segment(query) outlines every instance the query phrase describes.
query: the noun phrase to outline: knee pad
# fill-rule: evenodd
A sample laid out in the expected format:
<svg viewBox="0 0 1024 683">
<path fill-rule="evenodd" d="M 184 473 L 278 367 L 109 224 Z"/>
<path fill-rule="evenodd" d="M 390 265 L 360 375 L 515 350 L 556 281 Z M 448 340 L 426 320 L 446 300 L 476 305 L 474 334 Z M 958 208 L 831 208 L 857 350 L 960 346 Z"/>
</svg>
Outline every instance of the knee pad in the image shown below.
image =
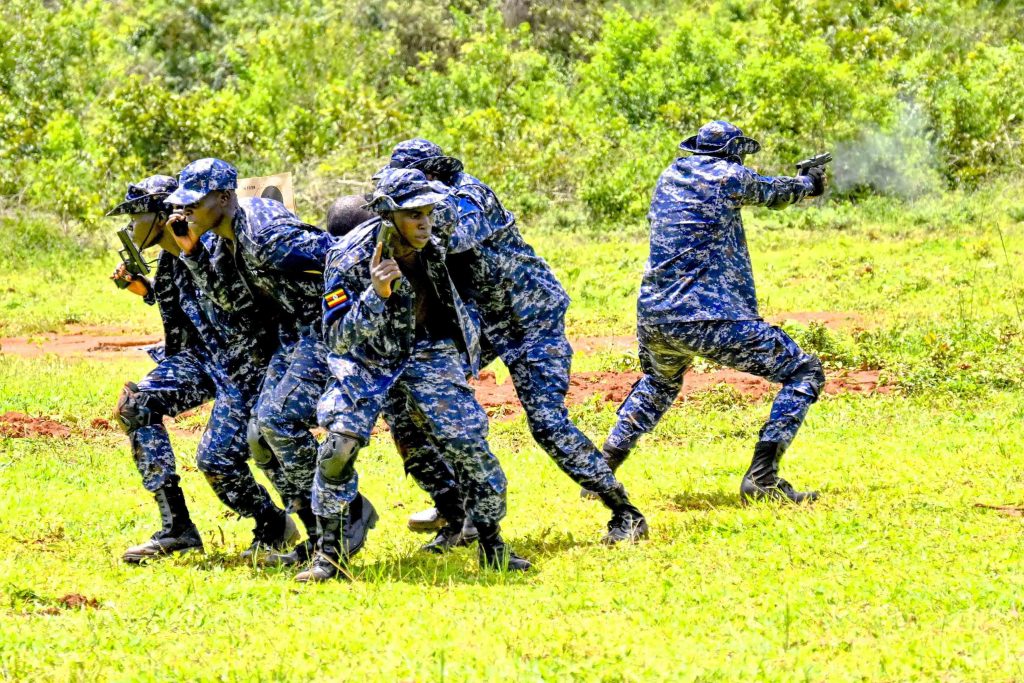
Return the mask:
<svg viewBox="0 0 1024 683">
<path fill-rule="evenodd" d="M 127 382 L 124 386 L 119 396 L 116 409 L 116 417 L 125 432 L 130 433 L 144 426 L 162 423 L 163 413 L 148 406 L 147 395 L 141 392 L 135 383 Z"/>
<path fill-rule="evenodd" d="M 273 462 L 275 457 L 273 452 L 262 435 L 260 427 L 257 419 L 254 417 L 249 420 L 247 427 L 247 440 L 250 453 L 257 466 L 264 468 L 268 466 Z"/>
<path fill-rule="evenodd" d="M 816 400 L 825 384 L 826 378 L 821 361 L 818 357 L 809 355 L 804 362 L 800 364 L 790 379 L 790 383 L 794 385 L 794 390 L 800 393 L 811 396 Z"/>
<path fill-rule="evenodd" d="M 320 455 L 318 466 L 321 475 L 329 482 L 339 483 L 347 480 L 353 471 L 356 456 L 361 447 L 359 440 L 350 435 L 331 432 L 320 447 Z"/>
</svg>

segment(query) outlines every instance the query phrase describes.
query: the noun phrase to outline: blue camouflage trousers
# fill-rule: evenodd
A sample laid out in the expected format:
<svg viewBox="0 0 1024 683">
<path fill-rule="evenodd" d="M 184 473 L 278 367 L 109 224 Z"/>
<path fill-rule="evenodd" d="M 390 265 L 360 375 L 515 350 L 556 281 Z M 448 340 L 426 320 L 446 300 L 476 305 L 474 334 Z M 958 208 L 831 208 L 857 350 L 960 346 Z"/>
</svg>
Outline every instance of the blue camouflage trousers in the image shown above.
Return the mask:
<svg viewBox="0 0 1024 683">
<path fill-rule="evenodd" d="M 727 366 L 783 385 L 773 404 L 768 421 L 760 431 L 760 440 L 780 443 L 786 448 L 794 438 L 810 406 L 817 400 L 826 379 L 818 357 L 804 353 L 792 338 L 777 326 L 758 320 L 754 321 L 709 321 L 638 326 L 639 353 L 643 376 L 635 385 L 617 412 L 618 419 L 606 441 L 609 447 L 626 452 L 632 449 L 642 435 L 651 432 L 681 391 L 684 375 L 697 355 Z"/>
<path fill-rule="evenodd" d="M 276 461 L 268 466 L 261 464 L 265 471 L 275 473 L 272 480 L 286 502 L 306 499 L 310 496 L 316 467 L 318 444 L 310 429 L 316 425 L 317 405 L 330 376 L 326 358 L 327 350 L 316 329 L 311 327 L 303 330 L 301 336 L 283 343 L 271 359 L 253 416 L 257 423 L 259 433 L 267 443 Z"/>
<path fill-rule="evenodd" d="M 442 460 L 449 464 L 467 502 L 467 515 L 476 523 L 495 524 L 505 516 L 506 479 L 500 464 L 487 443 L 488 421 L 465 377 L 465 371 L 459 352 L 450 340 L 418 342 L 409 357 L 394 369 L 371 367 L 349 356 L 331 356 L 330 365 L 335 378 L 318 405 L 319 424 L 331 432 L 355 437 L 365 446 L 377 418 L 387 404 L 414 430 L 428 434 L 433 442 L 443 444 Z M 354 499 L 359 485 L 354 469 L 348 480 L 340 484 L 329 483 L 318 468 L 313 486 L 313 508 L 318 516 L 337 516 Z M 320 459 L 330 455 L 321 449 Z"/>
<path fill-rule="evenodd" d="M 162 422 L 163 415 L 174 416 L 213 400 L 213 409 L 196 454 L 196 464 L 222 502 L 239 515 L 250 517 L 274 504 L 266 490 L 257 483 L 246 461 L 249 455 L 246 433 L 248 418 L 257 395 L 255 381 L 249 386 L 241 386 L 222 377 L 220 371 L 211 371 L 212 363 L 201 351 L 190 349 L 164 359 L 137 384 L 138 390 L 131 399 L 133 412 L 142 417 L 126 426 L 134 459 L 146 489 L 152 492 L 178 481 L 175 458 L 166 429 Z"/>
<path fill-rule="evenodd" d="M 511 380 L 526 414 L 529 427 L 535 440 L 561 469 L 576 483 L 590 490 L 603 493 L 615 488 L 619 482 L 592 441 L 570 419 L 564 400 L 569 387 L 572 356 L 570 355 L 534 357 L 527 351 L 508 363 Z M 417 429 L 409 420 L 402 419 L 398 409 L 388 407 L 385 415 L 408 474 L 432 497 L 455 483 L 440 457 L 444 445 L 432 441 L 429 434 Z"/>
</svg>

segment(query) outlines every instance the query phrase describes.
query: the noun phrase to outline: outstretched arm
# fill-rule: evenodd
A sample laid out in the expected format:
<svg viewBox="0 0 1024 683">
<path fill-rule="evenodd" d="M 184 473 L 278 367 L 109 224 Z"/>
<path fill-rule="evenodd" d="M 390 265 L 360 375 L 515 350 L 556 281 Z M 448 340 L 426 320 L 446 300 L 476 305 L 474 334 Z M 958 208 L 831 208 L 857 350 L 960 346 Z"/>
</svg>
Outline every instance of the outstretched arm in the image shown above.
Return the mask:
<svg viewBox="0 0 1024 683">
<path fill-rule="evenodd" d="M 750 169 L 744 168 L 737 179 L 737 186 L 734 193 L 734 198 L 744 205 L 760 205 L 769 208 L 780 208 L 798 201 L 811 194 L 814 189 L 814 183 L 808 176 L 801 176 L 793 177 L 781 176 L 773 177 L 760 175 Z"/>
</svg>

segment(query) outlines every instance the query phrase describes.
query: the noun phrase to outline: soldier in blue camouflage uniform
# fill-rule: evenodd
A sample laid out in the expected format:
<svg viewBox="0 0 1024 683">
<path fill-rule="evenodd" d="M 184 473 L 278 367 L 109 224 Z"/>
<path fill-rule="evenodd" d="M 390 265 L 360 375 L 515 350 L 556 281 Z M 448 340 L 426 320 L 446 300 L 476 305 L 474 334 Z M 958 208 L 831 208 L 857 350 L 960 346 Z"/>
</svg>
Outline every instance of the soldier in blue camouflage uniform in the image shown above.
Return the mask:
<svg viewBox="0 0 1024 683">
<path fill-rule="evenodd" d="M 257 463 L 268 472 L 289 508 L 305 525 L 309 539 L 290 553 L 272 555 L 267 561 L 291 565 L 308 559 L 318 532 L 310 501 L 318 445 L 309 428 L 315 425 L 316 404 L 327 383 L 326 350 L 320 332 L 323 264 L 328 250 L 335 242 L 329 234 L 303 222 L 276 200 L 236 197 L 237 171 L 221 159 L 196 160 L 181 172 L 180 187 L 167 201 L 183 206 L 181 213 L 190 225 L 190 236 L 182 240 L 182 259 L 202 289 L 227 311 L 238 307 L 234 291 L 209 267 L 214 258 L 232 258 L 247 288 L 257 302 L 267 327 L 279 329 L 280 344 L 269 364 L 249 429 L 249 446 Z M 346 528 L 346 551 L 353 554 L 363 547 L 366 531 L 374 525 L 377 515 L 369 501 L 360 496 L 352 508 L 353 516 Z M 211 231 L 212 247 L 208 248 L 194 236 Z"/>
<path fill-rule="evenodd" d="M 175 468 L 175 458 L 162 420 L 165 415 L 173 416 L 213 400 L 214 407 L 196 456 L 197 465 L 223 503 L 240 515 L 255 518 L 257 530 L 276 526 L 282 538 L 295 536 L 296 530 L 282 511 L 274 505 L 266 490 L 255 481 L 247 464 L 246 422 L 257 397 L 259 384 L 275 341 L 252 314 L 252 302 L 235 276 L 234 293 L 240 300 L 239 310 L 227 312 L 199 292 L 186 267 L 176 257 L 179 248 L 166 225 L 169 212 L 164 200 L 178 187 L 174 177 L 152 176 L 130 186 L 125 200 L 107 215 L 129 215 L 133 242 L 142 250 L 158 245 L 162 248 L 154 281 L 128 273 L 123 263 L 113 276 L 150 304 L 158 304 L 165 332 L 165 342 L 156 367 L 138 383 L 127 383 L 118 401 L 117 414 L 130 439 L 133 455 L 146 489 L 154 493 L 164 525 L 151 539 L 124 552 L 124 561 L 133 563 L 191 549 L 202 549 L 202 541 L 191 520 Z M 213 267 L 226 278 L 231 278 L 232 264 L 221 260 Z"/>
<path fill-rule="evenodd" d="M 810 405 L 816 401 L 825 379 L 820 360 L 803 352 L 784 331 L 763 321 L 758 312 L 752 270 L 741 217 L 741 206 L 754 204 L 776 209 L 824 192 L 825 170 L 819 167 L 797 177 L 764 177 L 742 165 L 744 156 L 760 150 L 759 144 L 725 121 L 710 122 L 679 146 L 692 156 L 677 158 L 658 180 L 648 217 L 651 226 L 650 256 L 645 269 L 638 304 L 639 355 L 644 374 L 618 410 L 618 419 L 603 448 L 613 468 L 619 467 L 642 435 L 651 431 L 681 391 L 683 377 L 696 355 L 783 384 L 755 448 L 753 460 L 741 483 L 741 500 L 777 499 L 801 502 L 817 498 L 815 492 L 799 492 L 777 474 L 781 457 L 794 438 Z"/>
<path fill-rule="evenodd" d="M 466 495 L 469 514 L 479 530 L 480 564 L 524 571 L 530 564 L 510 551 L 501 538 L 498 524 L 505 514 L 506 479 L 500 465 L 487 444 L 487 417 L 465 379 L 466 367 L 477 368 L 479 353 L 477 333 L 449 278 L 442 255 L 450 226 L 438 226 L 441 234 L 434 234 L 431 214 L 435 205 L 446 200 L 443 186 L 429 183 L 420 171 L 407 170 L 383 173 L 369 207 L 383 219 L 365 223 L 329 252 L 325 274 L 324 333 L 331 354 L 329 361 L 334 380 L 318 405 L 319 423 L 330 432 L 320 451 L 312 502 L 323 531 L 312 568 L 296 577 L 300 581 L 323 581 L 338 575 L 340 560 L 336 533 L 341 515 L 359 488 L 354 463 L 358 450 L 368 442 L 372 427 L 388 401 L 403 400 L 404 412 L 416 426 L 444 445 L 444 456 L 454 469 Z"/>
<path fill-rule="evenodd" d="M 570 299 L 547 263 L 523 240 L 512 214 L 504 208 L 491 188 L 463 171 L 462 161 L 445 155 L 439 146 L 422 138 L 400 142 L 393 150 L 390 165 L 396 168 L 416 168 L 451 188 L 454 201 L 449 206 L 456 224 L 446 260 L 459 293 L 475 308 L 482 322 L 484 366 L 499 357 L 508 368 L 514 387 L 524 408 L 532 435 L 559 467 L 577 483 L 596 493 L 613 512 L 603 542 L 610 544 L 639 539 L 647 535 L 647 523 L 590 439 L 570 419 L 565 405 L 573 351 L 565 335 L 565 315 Z M 426 548 L 435 551 L 463 541 L 456 491 L 434 501 L 448 524 Z M 437 462 L 426 453 L 439 447 L 423 441 L 422 435 L 399 429 L 394 437 L 402 449 L 420 452 L 414 463 Z"/>
</svg>

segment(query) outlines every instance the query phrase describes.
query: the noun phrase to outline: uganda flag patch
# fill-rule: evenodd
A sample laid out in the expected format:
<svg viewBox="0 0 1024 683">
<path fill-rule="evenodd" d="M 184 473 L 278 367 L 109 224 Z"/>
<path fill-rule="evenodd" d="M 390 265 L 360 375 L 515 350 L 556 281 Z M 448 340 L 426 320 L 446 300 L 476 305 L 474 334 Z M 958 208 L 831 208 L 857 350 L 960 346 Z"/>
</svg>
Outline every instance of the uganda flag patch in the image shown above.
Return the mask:
<svg viewBox="0 0 1024 683">
<path fill-rule="evenodd" d="M 343 288 L 340 288 L 325 295 L 324 300 L 326 309 L 329 310 L 334 309 L 345 304 L 349 301 L 349 297 Z"/>
</svg>

